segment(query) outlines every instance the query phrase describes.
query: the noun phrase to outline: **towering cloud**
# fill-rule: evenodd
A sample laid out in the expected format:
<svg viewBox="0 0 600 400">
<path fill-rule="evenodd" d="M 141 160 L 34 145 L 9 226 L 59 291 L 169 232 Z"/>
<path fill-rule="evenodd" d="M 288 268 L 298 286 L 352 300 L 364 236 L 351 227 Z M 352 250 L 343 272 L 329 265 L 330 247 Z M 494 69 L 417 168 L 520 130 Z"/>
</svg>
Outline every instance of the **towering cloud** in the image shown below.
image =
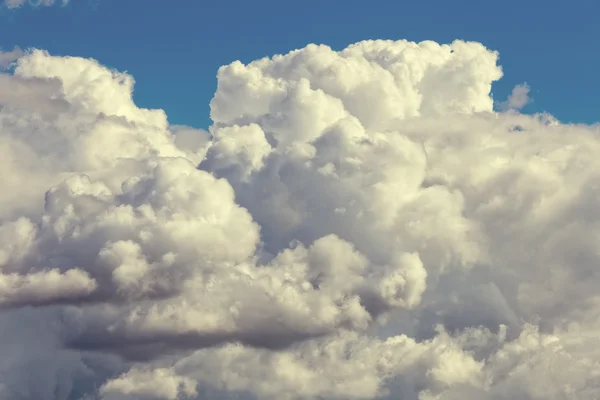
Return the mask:
<svg viewBox="0 0 600 400">
<path fill-rule="evenodd" d="M 211 103 L 211 132 L 168 124 L 164 111 L 140 109 L 132 101 L 133 78 L 88 59 L 52 56 L 41 49 L 11 56 L 18 59 L 13 73 L 0 75 L 0 128 L 0 355 L 0 399 L 311 399 L 599 399 L 598 272 L 598 126 L 564 125 L 549 116 L 494 112 L 490 85 L 502 76 L 496 53 L 477 43 L 457 41 L 445 46 L 433 42 L 363 41 L 338 52 L 317 45 L 249 63 L 235 62 L 218 70 L 218 88 Z M 518 92 L 510 108 L 519 108 Z"/>
</svg>

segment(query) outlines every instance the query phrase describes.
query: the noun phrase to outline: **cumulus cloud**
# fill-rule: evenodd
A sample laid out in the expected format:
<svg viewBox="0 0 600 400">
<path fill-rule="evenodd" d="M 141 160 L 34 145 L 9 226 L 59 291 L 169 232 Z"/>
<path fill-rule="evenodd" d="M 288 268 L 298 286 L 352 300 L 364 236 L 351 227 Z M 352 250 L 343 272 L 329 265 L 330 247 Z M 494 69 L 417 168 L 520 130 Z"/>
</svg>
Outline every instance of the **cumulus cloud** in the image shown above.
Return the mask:
<svg viewBox="0 0 600 400">
<path fill-rule="evenodd" d="M 134 78 L 87 58 L 53 56 L 39 49 L 4 57 L 15 66 L 0 78 L 0 157 L 0 297 L 0 399 L 302 399 L 590 399 L 599 397 L 598 286 L 597 154 L 600 149 L 597 126 L 561 124 L 548 114 L 523 115 L 516 112 L 528 91 L 514 91 L 509 112 L 495 112 L 490 86 L 503 75 L 495 53 L 478 43 L 458 41 L 444 46 L 433 42 L 364 41 L 340 51 L 315 45 L 247 64 L 235 62 L 218 70 L 218 88 L 210 105 L 213 124 L 208 131 L 169 124 L 164 111 L 137 108 L 132 99 Z"/>
</svg>

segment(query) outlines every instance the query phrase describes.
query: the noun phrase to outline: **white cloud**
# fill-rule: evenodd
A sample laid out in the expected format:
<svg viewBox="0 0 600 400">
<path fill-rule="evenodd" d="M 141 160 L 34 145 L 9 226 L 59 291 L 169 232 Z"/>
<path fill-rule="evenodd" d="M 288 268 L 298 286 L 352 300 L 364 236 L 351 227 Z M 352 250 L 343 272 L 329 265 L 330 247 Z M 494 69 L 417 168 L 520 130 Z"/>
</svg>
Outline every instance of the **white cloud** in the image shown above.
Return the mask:
<svg viewBox="0 0 600 400">
<path fill-rule="evenodd" d="M 35 7 L 44 6 L 51 6 L 58 2 L 55 0 L 4 0 L 5 6 L 9 9 L 13 9 L 21 7 L 27 4 Z M 64 6 L 69 3 L 69 0 L 59 0 L 60 4 Z"/>
<path fill-rule="evenodd" d="M 590 399 L 600 397 L 597 381 L 600 365 L 596 264 L 600 261 L 597 213 L 598 127 L 561 124 L 550 116 L 494 112 L 489 88 L 502 74 L 496 54 L 479 44 L 457 41 L 449 45 L 367 40 L 339 52 L 316 45 L 244 65 L 238 62 L 222 67 L 211 111 L 214 123 L 209 132 L 168 124 L 164 111 L 140 109 L 132 101 L 133 78 L 88 59 L 52 56 L 38 49 L 4 59 L 17 62 L 13 72 L 0 75 L 0 163 L 0 263 L 0 398 L 80 399 L 87 395 L 109 400 L 198 398 L 323 399 Z M 514 110 L 524 101 L 517 90 L 509 103 Z"/>
</svg>

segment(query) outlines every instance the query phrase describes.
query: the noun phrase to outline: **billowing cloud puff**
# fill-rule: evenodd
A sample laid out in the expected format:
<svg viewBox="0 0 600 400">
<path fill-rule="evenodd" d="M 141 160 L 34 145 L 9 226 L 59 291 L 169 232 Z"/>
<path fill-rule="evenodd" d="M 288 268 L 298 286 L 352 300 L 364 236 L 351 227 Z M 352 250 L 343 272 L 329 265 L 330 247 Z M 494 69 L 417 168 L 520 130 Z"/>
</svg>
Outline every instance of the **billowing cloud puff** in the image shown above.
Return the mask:
<svg viewBox="0 0 600 400">
<path fill-rule="evenodd" d="M 0 144 L 0 292 L 0 398 L 79 399 L 399 399 L 594 399 L 600 397 L 598 340 L 599 224 L 597 220 L 599 127 L 561 124 L 549 115 L 519 115 L 528 90 L 515 90 L 506 113 L 495 112 L 490 85 L 502 76 L 496 53 L 477 43 L 457 41 L 445 46 L 433 42 L 365 41 L 338 52 L 317 45 L 245 64 L 235 62 L 218 70 L 218 89 L 211 103 L 212 127 L 207 131 L 169 124 L 164 111 L 139 109 L 132 100 L 133 78 L 88 59 L 52 56 L 41 50 L 0 54 L 12 70 L 0 76 Z"/>
</svg>

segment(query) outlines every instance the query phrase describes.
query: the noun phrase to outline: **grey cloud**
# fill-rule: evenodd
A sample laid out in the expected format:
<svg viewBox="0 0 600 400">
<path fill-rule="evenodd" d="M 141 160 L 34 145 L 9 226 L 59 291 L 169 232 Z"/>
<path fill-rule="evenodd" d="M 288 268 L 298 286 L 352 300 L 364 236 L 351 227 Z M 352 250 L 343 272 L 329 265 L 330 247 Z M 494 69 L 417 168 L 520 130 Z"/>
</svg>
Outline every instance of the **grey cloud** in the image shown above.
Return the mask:
<svg viewBox="0 0 600 400">
<path fill-rule="evenodd" d="M 285 349 L 302 342 L 324 336 L 330 332 L 295 332 L 288 327 L 278 327 L 274 324 L 262 326 L 260 330 L 253 331 L 249 330 L 236 332 L 188 333 L 143 334 L 143 333 L 128 335 L 105 331 L 101 328 L 83 332 L 77 337 L 69 339 L 65 342 L 67 348 L 75 350 L 115 354 L 127 360 L 136 361 L 149 361 L 176 354 L 185 354 L 190 351 L 216 347 L 231 343 L 238 343 L 245 346 L 276 351 Z"/>
<path fill-rule="evenodd" d="M 530 97 L 529 98 L 530 88 L 527 83 L 523 83 L 515 86 L 506 101 L 500 103 L 500 108 L 504 110 L 520 110 L 532 101 Z"/>
<path fill-rule="evenodd" d="M 68 110 L 69 104 L 62 96 L 62 89 L 60 81 L 35 78 L 25 78 L 4 74 L 0 74 L 0 107 L 6 108 L 7 107 L 19 110 L 25 109 L 31 112 L 43 114 L 45 116 L 53 117 Z"/>
<path fill-rule="evenodd" d="M 0 51 L 0 69 L 5 69 L 9 67 L 19 58 L 25 54 L 19 47 L 15 47 L 12 51 Z"/>
</svg>

